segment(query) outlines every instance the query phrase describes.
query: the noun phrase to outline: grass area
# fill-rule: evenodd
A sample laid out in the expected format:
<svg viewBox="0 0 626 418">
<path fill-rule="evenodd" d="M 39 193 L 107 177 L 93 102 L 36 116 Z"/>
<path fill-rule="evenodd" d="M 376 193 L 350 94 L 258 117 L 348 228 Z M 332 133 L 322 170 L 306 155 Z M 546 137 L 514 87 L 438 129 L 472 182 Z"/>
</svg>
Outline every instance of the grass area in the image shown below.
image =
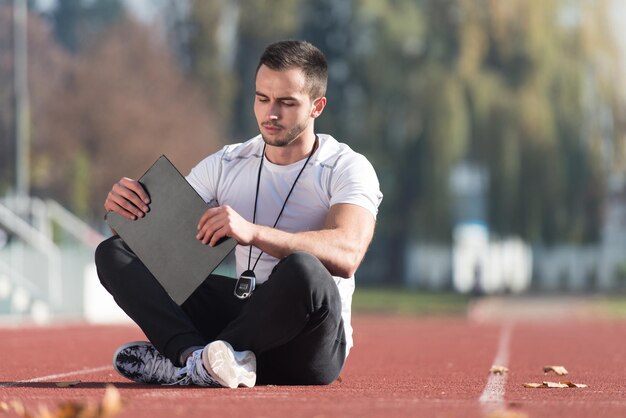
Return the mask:
<svg viewBox="0 0 626 418">
<path fill-rule="evenodd" d="M 601 313 L 606 313 L 609 317 L 619 319 L 626 319 L 626 294 L 620 294 L 622 295 L 617 295 L 605 297 L 598 299 L 597 304 Z"/>
<path fill-rule="evenodd" d="M 352 308 L 354 313 L 389 313 L 419 315 L 465 315 L 471 297 L 454 293 L 430 292 L 418 291 L 399 288 L 387 288 L 357 287 L 353 297 Z"/>
</svg>

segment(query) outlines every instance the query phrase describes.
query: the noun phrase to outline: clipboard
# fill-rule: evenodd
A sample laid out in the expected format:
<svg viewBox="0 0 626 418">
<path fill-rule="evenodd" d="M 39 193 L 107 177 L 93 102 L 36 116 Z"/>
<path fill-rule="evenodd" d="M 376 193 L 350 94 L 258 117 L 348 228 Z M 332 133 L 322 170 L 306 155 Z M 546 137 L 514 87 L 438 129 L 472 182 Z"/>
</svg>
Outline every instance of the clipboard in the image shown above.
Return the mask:
<svg viewBox="0 0 626 418">
<path fill-rule="evenodd" d="M 109 226 L 114 229 L 145 265 L 177 305 L 182 305 L 236 246 L 237 242 L 231 238 L 222 239 L 214 248 L 196 239 L 198 222 L 208 206 L 170 161 L 163 155 L 149 168 L 139 180 L 150 197 L 150 209 L 143 218 L 129 220 L 114 212 L 108 212 L 105 217 Z"/>
</svg>

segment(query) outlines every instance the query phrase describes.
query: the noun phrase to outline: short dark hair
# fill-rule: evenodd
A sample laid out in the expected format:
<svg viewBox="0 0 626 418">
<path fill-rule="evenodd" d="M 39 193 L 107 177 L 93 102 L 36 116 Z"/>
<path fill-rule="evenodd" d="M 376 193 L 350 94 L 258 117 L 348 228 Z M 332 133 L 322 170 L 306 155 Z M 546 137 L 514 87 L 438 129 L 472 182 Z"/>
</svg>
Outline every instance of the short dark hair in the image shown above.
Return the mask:
<svg viewBox="0 0 626 418">
<path fill-rule="evenodd" d="M 273 70 L 278 71 L 286 70 L 294 68 L 298 68 L 304 71 L 306 87 L 311 98 L 314 99 L 325 95 L 328 76 L 328 69 L 326 59 L 323 53 L 316 47 L 309 42 L 298 40 L 288 40 L 276 42 L 267 46 L 260 58 L 256 71 L 257 74 L 260 67 L 264 65 Z"/>
</svg>

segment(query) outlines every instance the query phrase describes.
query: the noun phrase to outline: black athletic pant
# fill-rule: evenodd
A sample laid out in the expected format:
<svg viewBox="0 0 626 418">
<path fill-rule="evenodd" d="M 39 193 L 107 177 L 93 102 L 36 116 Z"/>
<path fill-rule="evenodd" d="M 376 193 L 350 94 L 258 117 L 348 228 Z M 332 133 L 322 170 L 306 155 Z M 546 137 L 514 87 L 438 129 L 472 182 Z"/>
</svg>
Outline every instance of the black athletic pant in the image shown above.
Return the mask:
<svg viewBox="0 0 626 418">
<path fill-rule="evenodd" d="M 95 256 L 98 273 L 101 282 L 118 304 L 140 327 L 157 350 L 180 367 L 180 353 L 194 346 L 203 346 L 215 340 L 228 341 L 236 351 L 252 350 L 257 358 L 257 384 L 329 384 L 338 377 L 344 363 L 346 346 L 341 310 L 340 295 L 332 277 L 318 259 L 307 253 L 299 252 L 286 257 L 276 265 L 268 281 L 258 286 L 250 298 L 242 301 L 234 296 L 235 279 L 211 274 L 182 306 L 177 306 L 144 265 L 119 236 L 113 236 L 99 244 Z"/>
</svg>

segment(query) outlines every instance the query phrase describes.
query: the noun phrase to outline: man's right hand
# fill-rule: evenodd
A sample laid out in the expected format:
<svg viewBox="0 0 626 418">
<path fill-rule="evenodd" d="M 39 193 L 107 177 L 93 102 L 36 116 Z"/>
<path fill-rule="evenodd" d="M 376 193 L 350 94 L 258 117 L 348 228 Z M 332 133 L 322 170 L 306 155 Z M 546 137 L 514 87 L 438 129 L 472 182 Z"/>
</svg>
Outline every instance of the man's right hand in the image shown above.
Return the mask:
<svg viewBox="0 0 626 418">
<path fill-rule="evenodd" d="M 135 220 L 144 216 L 149 210 L 148 204 L 150 203 L 149 197 L 142 185 L 138 181 L 125 177 L 114 185 L 108 194 L 104 204 L 104 208 L 107 212 L 112 211 L 130 220 Z"/>
</svg>

